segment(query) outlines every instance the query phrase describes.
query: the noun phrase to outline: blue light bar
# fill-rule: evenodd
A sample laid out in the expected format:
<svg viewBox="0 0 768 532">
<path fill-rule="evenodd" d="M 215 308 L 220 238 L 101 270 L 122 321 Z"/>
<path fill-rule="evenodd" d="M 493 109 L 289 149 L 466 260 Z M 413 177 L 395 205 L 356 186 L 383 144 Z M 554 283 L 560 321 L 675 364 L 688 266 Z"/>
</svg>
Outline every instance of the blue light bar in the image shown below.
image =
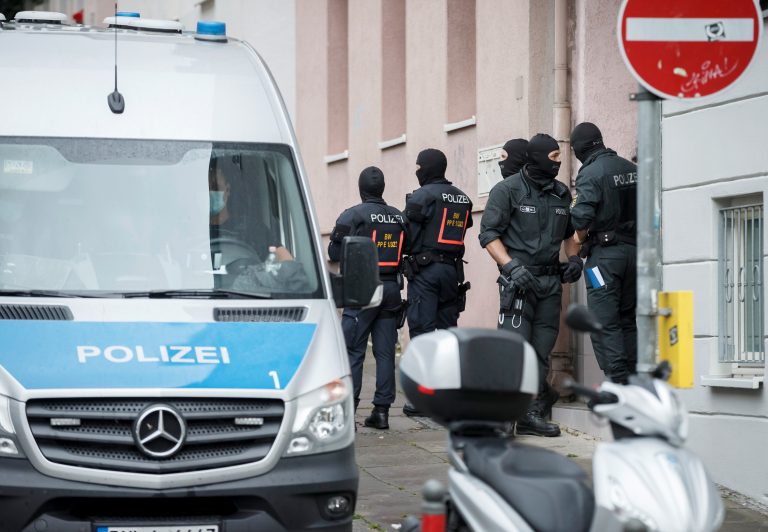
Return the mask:
<svg viewBox="0 0 768 532">
<path fill-rule="evenodd" d="M 226 36 L 226 25 L 224 22 L 210 21 L 197 21 L 197 35 L 222 36 Z"/>
<path fill-rule="evenodd" d="M 140 18 L 140 13 L 136 12 L 118 11 L 116 14 L 117 17 L 125 17 Z"/>
</svg>

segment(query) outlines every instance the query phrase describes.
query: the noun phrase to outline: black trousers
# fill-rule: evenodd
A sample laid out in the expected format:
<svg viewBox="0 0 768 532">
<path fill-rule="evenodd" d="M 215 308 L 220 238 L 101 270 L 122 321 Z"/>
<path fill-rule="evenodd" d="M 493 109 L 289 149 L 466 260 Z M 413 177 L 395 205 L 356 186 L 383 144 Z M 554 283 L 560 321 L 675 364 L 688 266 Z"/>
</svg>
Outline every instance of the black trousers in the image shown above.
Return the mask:
<svg viewBox="0 0 768 532">
<path fill-rule="evenodd" d="M 551 351 L 555 344 L 559 331 L 560 320 L 562 287 L 559 276 L 537 276 L 536 280 L 537 284 L 533 289 L 525 290 L 522 317 L 514 317 L 509 313 L 505 315 L 500 314 L 498 328 L 518 333 L 533 347 L 537 355 L 539 374 L 539 391 L 537 396 L 530 405 L 529 410 L 543 416 L 547 416 L 560 395 L 548 385 L 547 378 L 549 372 Z"/>
<path fill-rule="evenodd" d="M 433 262 L 422 268 L 408 283 L 408 302 L 407 319 L 411 338 L 439 329 L 446 329 L 457 325 L 459 315 L 458 308 L 458 275 L 455 265 Z"/>
<path fill-rule="evenodd" d="M 359 400 L 362 385 L 363 365 L 369 336 L 372 336 L 373 353 L 376 364 L 376 387 L 373 400 L 374 406 L 389 407 L 395 400 L 395 355 L 397 339 L 397 324 L 396 315 L 401 303 L 400 289 L 397 281 L 383 281 L 383 299 L 380 307 L 361 310 L 345 309 L 342 316 L 342 326 L 352 374 L 354 399 L 356 404 Z"/>
<path fill-rule="evenodd" d="M 626 382 L 629 375 L 636 373 L 637 355 L 636 293 L 637 272 L 636 268 L 637 256 L 635 246 L 620 242 L 614 245 L 594 247 L 585 267 L 588 306 L 603 326 L 603 334 L 592 334 L 591 337 L 598 364 L 608 378 L 615 382 Z M 603 287 L 593 287 L 586 270 L 597 267 L 605 284 Z"/>
</svg>

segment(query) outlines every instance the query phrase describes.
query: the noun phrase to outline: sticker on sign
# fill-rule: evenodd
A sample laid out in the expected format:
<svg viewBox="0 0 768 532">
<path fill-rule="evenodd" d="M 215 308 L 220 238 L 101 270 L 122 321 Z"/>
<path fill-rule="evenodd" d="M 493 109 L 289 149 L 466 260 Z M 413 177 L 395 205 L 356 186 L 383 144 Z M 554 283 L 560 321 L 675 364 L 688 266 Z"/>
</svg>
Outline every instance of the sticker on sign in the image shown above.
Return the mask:
<svg viewBox="0 0 768 532">
<path fill-rule="evenodd" d="M 219 525 L 191 525 L 169 526 L 163 526 L 100 526 L 96 527 L 96 532 L 219 532 Z"/>
<path fill-rule="evenodd" d="M 624 0 L 619 13 L 617 33 L 621 52 L 624 60 L 634 77 L 650 91 L 662 97 L 687 99 L 711 96 L 729 87 L 742 75 L 753 60 L 762 34 L 762 16 L 758 4 L 753 0 Z"/>
</svg>

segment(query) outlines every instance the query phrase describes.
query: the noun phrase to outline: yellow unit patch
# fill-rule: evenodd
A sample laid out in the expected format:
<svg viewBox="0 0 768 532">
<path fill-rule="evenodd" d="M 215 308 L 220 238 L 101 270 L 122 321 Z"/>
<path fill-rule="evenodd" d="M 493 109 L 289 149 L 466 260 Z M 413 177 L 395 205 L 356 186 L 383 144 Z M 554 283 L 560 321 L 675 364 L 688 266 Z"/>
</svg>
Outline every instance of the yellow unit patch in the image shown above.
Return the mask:
<svg viewBox="0 0 768 532">
<path fill-rule="evenodd" d="M 669 361 L 672 366 L 672 372 L 669 382 L 672 386 L 679 388 L 692 388 L 694 383 L 693 318 L 693 291 L 680 291 L 676 292 L 659 292 L 659 309 L 669 309 L 672 313 L 667 316 L 660 316 L 658 320 L 658 335 L 660 359 Z"/>
</svg>

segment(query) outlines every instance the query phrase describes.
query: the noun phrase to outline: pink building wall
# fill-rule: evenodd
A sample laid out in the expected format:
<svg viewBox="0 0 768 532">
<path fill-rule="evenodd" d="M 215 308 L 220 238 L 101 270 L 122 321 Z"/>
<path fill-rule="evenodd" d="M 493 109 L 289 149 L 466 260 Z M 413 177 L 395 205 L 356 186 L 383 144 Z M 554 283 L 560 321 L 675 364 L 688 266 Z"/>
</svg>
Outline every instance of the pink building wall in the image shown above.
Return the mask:
<svg viewBox="0 0 768 532">
<path fill-rule="evenodd" d="M 461 326 L 495 327 L 497 316 L 497 269 L 478 242 L 477 235 L 486 198 L 477 195 L 477 149 L 501 144 L 512 137 L 529 137 L 538 132 L 553 134 L 554 62 L 554 0 L 477 0 L 475 6 L 474 47 L 475 102 L 466 102 L 460 107 L 476 117 L 476 125 L 446 133 L 444 124 L 471 116 L 458 117 L 449 111 L 448 56 L 461 49 L 462 40 L 472 39 L 471 24 L 452 24 L 458 31 L 449 33 L 449 0 L 405 0 L 405 126 L 406 142 L 381 150 L 378 143 L 399 136 L 389 129 L 384 137 L 384 116 L 398 112 L 397 98 L 383 99 L 384 69 L 382 38 L 383 0 L 348 2 L 348 158 L 327 164 L 328 149 L 328 6 L 333 0 L 315 0 L 297 9 L 297 132 L 323 231 L 326 237 L 340 211 L 358 202 L 357 176 L 364 167 L 377 164 L 384 171 L 387 182 L 384 200 L 402 209 L 405 194 L 418 186 L 414 172 L 418 151 L 431 146 L 443 150 L 448 158 L 447 178 L 471 196 L 475 206 L 475 226 L 466 233 L 467 279 L 472 282 L 467 311 L 461 315 Z M 618 0 L 570 0 L 569 31 L 570 83 L 573 125 L 583 119 L 593 120 L 604 129 L 606 141 L 623 155 L 629 155 L 635 139 L 635 111 L 627 96 L 635 89 L 621 61 L 614 37 Z M 568 350 L 568 332 L 563 331 L 560 349 Z"/>
</svg>

